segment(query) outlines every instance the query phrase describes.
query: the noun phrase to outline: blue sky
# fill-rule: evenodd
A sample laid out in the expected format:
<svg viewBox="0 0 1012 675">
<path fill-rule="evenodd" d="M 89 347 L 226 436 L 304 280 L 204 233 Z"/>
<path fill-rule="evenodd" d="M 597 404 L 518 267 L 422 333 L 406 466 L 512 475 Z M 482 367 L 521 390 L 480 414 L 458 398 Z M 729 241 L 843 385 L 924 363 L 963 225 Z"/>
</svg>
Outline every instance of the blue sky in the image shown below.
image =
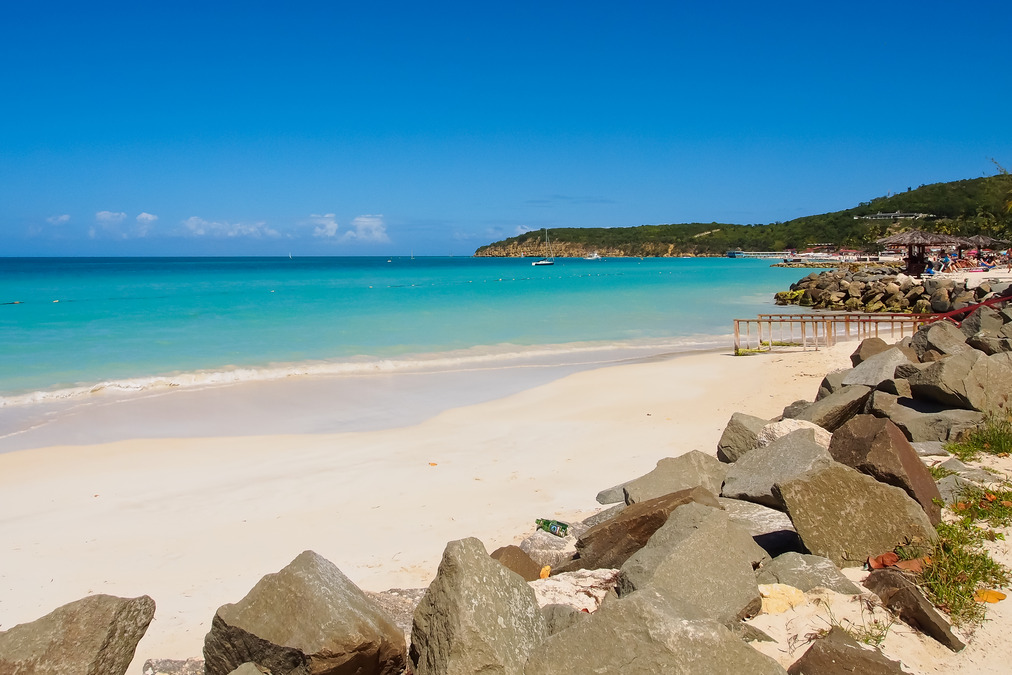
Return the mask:
<svg viewBox="0 0 1012 675">
<path fill-rule="evenodd" d="M 478 246 L 528 229 L 691 222 L 765 223 L 855 206 L 860 201 L 922 184 L 994 174 L 992 158 L 1012 169 L 1012 60 L 1007 46 L 1012 4 L 1004 0 L 981 2 L 670 2 L 478 2 L 6 3 L 0 20 L 0 255 L 468 255 Z"/>
</svg>

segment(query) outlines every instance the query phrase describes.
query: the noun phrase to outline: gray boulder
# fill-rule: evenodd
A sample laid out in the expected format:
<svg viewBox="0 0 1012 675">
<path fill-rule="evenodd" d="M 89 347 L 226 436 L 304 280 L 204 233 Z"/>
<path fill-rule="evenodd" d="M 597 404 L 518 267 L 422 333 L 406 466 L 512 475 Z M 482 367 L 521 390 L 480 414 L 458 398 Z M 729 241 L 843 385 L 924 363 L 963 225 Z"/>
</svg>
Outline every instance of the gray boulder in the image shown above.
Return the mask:
<svg viewBox="0 0 1012 675">
<path fill-rule="evenodd" d="M 985 412 L 999 412 L 1006 409 L 1012 392 L 1012 354 L 1002 353 L 989 356 L 968 347 L 964 352 L 935 362 L 928 367 L 911 374 L 908 378 L 914 397 L 936 402 L 942 405 Z"/>
<path fill-rule="evenodd" d="M 860 384 L 875 388 L 885 381 L 894 379 L 897 365 L 910 364 L 910 360 L 904 352 L 896 346 L 867 358 L 849 372 L 842 382 L 844 386 L 848 386 Z"/>
<path fill-rule="evenodd" d="M 574 607 L 564 604 L 548 604 L 541 608 L 542 613 L 545 619 L 549 637 L 567 629 L 590 616 L 590 614 L 578 610 Z"/>
<path fill-rule="evenodd" d="M 123 675 L 134 656 L 137 644 L 144 634 L 154 615 L 155 603 L 148 595 L 130 599 L 106 595 L 93 595 L 62 606 L 36 621 L 17 625 L 0 634 L 0 674 L 32 674 L 73 675 L 79 673 L 90 675 Z"/>
<path fill-rule="evenodd" d="M 269 670 L 275 675 L 344 674 L 393 674 L 401 672 L 406 662 L 403 632 L 378 607 L 333 564 L 313 551 L 305 551 L 279 572 L 265 575 L 239 603 L 224 605 L 217 610 L 204 643 L 205 672 L 209 675 L 226 675 L 244 663 L 251 662 Z M 490 559 L 489 565 L 499 565 Z"/>
<path fill-rule="evenodd" d="M 788 670 L 789 675 L 893 675 L 901 675 L 905 673 L 900 662 L 888 659 L 881 652 L 863 647 L 841 627 L 833 626 L 826 634 L 816 639 L 809 648 Z"/>
<path fill-rule="evenodd" d="M 717 446 L 717 457 L 721 462 L 732 463 L 736 461 L 743 455 L 756 447 L 758 434 L 769 421 L 758 417 L 738 412 L 734 412 L 731 417 L 722 434 Z"/>
<path fill-rule="evenodd" d="M 954 355 L 970 349 L 966 342 L 966 335 L 950 321 L 937 321 L 919 329 L 911 338 L 911 346 L 917 354 L 919 360 L 924 361 L 925 353 L 932 352 L 943 355 Z"/>
<path fill-rule="evenodd" d="M 788 418 L 769 423 L 761 429 L 757 437 L 757 447 L 763 447 L 791 433 L 801 430 L 808 430 L 812 433 L 808 437 L 814 442 L 828 449 L 832 436 L 830 432 L 812 422 Z"/>
<path fill-rule="evenodd" d="M 1004 324 L 1003 316 L 996 310 L 991 307 L 981 307 L 974 311 L 961 322 L 960 329 L 963 334 L 968 338 L 974 335 L 982 332 L 992 336 L 998 336 Z"/>
<path fill-rule="evenodd" d="M 659 673 L 676 673 L 680 675 L 711 675 L 715 673 L 748 673 L 752 675 L 782 675 L 786 671 L 773 660 L 749 646 L 716 621 L 707 617 L 689 604 L 670 600 L 651 590 L 644 590 L 617 601 L 605 603 L 600 610 L 566 630 L 547 639 L 532 653 L 525 670 L 525 675 L 558 675 L 568 673 L 621 673 L 625 675 L 655 675 Z"/>
<path fill-rule="evenodd" d="M 647 474 L 628 482 L 625 486 L 626 504 L 632 504 L 694 487 L 701 486 L 713 494 L 719 494 L 728 466 L 708 454 L 695 450 L 673 458 L 666 458 L 659 460 L 655 469 Z"/>
<path fill-rule="evenodd" d="M 720 496 L 750 501 L 783 511 L 784 504 L 774 493 L 774 484 L 788 481 L 812 469 L 830 465 L 834 462 L 827 449 L 813 441 L 810 430 L 798 430 L 778 439 L 769 445 L 753 450 L 730 467 Z"/>
<path fill-rule="evenodd" d="M 901 398 L 882 391 L 876 391 L 869 400 L 867 408 L 870 413 L 880 417 L 888 418 L 899 427 L 910 442 L 945 441 L 957 438 L 964 432 L 977 427 L 985 418 L 985 414 L 975 411 L 947 408 L 936 403 L 906 398 Z"/>
<path fill-rule="evenodd" d="M 843 574 L 828 558 L 794 552 L 788 552 L 777 557 L 757 571 L 757 582 L 764 585 L 777 583 L 788 585 L 806 592 L 819 587 L 829 589 L 842 594 L 855 595 L 862 591 Z"/>
<path fill-rule="evenodd" d="M 944 448 L 944 444 L 940 441 L 923 441 L 921 442 L 911 443 L 911 445 L 920 457 L 948 457 L 949 453 Z"/>
<path fill-rule="evenodd" d="M 265 671 L 253 663 L 248 662 L 241 665 L 229 673 L 229 675 L 265 675 Z"/>
<path fill-rule="evenodd" d="M 844 387 L 840 390 L 814 403 L 801 414 L 798 419 L 809 421 L 831 432 L 846 422 L 849 418 L 862 411 L 868 398 L 872 392 L 872 388 L 864 385 L 853 385 Z"/>
<path fill-rule="evenodd" d="M 941 498 L 933 477 L 901 430 L 890 420 L 869 415 L 857 415 L 835 432 L 829 450 L 834 460 L 871 476 L 884 483 L 901 488 L 921 505 L 933 526 L 941 521 L 941 507 L 935 502 Z"/>
<path fill-rule="evenodd" d="M 721 497 L 718 501 L 727 514 L 730 521 L 744 528 L 757 544 L 772 558 L 789 551 L 803 551 L 804 549 L 789 517 L 783 512 L 752 502 Z"/>
<path fill-rule="evenodd" d="M 709 506 L 719 508 L 716 496 L 704 488 L 699 486 L 629 505 L 613 519 L 601 523 L 587 530 L 575 545 L 579 556 L 569 562 L 552 569 L 559 573 L 581 569 L 619 568 L 632 555 L 646 544 L 658 529 L 662 527 L 674 510 L 687 503 L 696 502 Z"/>
<path fill-rule="evenodd" d="M 479 540 L 469 538 L 447 543 L 436 575 L 415 611 L 410 654 L 416 675 L 431 675 L 447 673 L 497 673 L 511 675 L 523 673 L 528 656 L 546 637 L 548 628 L 533 591 L 521 578 L 492 560 Z"/>
<path fill-rule="evenodd" d="M 930 541 L 936 539 L 936 533 L 922 508 L 901 489 L 878 482 L 873 478 L 841 464 L 834 463 L 827 467 L 812 471 L 800 477 L 777 485 L 776 490 L 782 499 L 800 537 L 811 553 L 829 558 L 837 566 L 860 566 L 869 556 L 892 550 L 898 545 L 914 541 Z"/>
<path fill-rule="evenodd" d="M 540 568 L 547 565 L 554 569 L 567 563 L 574 558 L 577 552 L 576 546 L 577 538 L 572 530 L 564 537 L 559 537 L 543 530 L 538 529 L 522 541 L 519 546 Z"/>
<path fill-rule="evenodd" d="M 1008 337 L 999 337 L 986 334 L 982 332 L 968 337 L 967 344 L 976 350 L 980 351 L 987 355 L 991 355 L 1001 353 L 1012 352 L 1012 340 Z"/>
<path fill-rule="evenodd" d="M 851 370 L 840 370 L 829 373 L 824 377 L 821 383 L 815 400 L 818 401 L 828 396 L 843 387 L 843 380 Z"/>
<path fill-rule="evenodd" d="M 1001 477 L 983 469 L 967 465 L 954 456 L 938 465 L 942 468 L 953 472 L 962 478 L 973 482 L 981 486 L 986 486 L 1001 482 Z"/>
<path fill-rule="evenodd" d="M 204 663 L 202 658 L 191 658 L 183 660 L 171 659 L 149 659 L 145 661 L 142 670 L 143 675 L 204 675 Z"/>
<path fill-rule="evenodd" d="M 693 503 L 679 507 L 643 548 L 630 557 L 621 568 L 618 589 L 620 597 L 649 588 L 672 600 L 691 603 L 707 615 L 725 624 L 752 616 L 758 612 L 762 605 L 754 569 L 770 559 L 742 527 L 731 523 L 724 511 Z"/>
<path fill-rule="evenodd" d="M 951 504 L 959 501 L 965 492 L 971 489 L 981 487 L 976 483 L 956 475 L 948 475 L 938 481 L 937 485 L 942 501 L 946 504 Z"/>
</svg>

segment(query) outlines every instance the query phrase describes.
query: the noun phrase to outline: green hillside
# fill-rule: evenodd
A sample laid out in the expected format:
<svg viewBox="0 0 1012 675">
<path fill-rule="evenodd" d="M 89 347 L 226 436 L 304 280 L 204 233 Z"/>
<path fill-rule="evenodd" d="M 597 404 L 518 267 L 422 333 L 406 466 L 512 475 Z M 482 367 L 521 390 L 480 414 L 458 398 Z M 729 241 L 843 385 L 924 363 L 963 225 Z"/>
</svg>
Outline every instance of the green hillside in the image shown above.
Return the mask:
<svg viewBox="0 0 1012 675">
<path fill-rule="evenodd" d="M 876 198 L 846 210 L 798 218 L 787 222 L 758 225 L 715 223 L 672 224 L 614 228 L 559 228 L 550 230 L 555 255 L 582 255 L 595 249 L 604 255 L 653 256 L 680 255 L 721 255 L 732 249 L 777 251 L 791 248 L 803 249 L 814 243 L 831 243 L 844 248 L 876 251 L 875 240 L 891 233 L 913 228 L 967 236 L 980 233 L 1007 239 L 1012 238 L 1012 214 L 1008 207 L 1012 192 L 1012 177 L 1003 170 L 995 176 L 926 185 L 898 194 Z M 533 231 L 481 247 L 474 253 L 478 256 L 543 255 L 543 232 Z M 898 213 L 928 214 L 917 218 L 875 218 L 876 214 Z"/>
</svg>

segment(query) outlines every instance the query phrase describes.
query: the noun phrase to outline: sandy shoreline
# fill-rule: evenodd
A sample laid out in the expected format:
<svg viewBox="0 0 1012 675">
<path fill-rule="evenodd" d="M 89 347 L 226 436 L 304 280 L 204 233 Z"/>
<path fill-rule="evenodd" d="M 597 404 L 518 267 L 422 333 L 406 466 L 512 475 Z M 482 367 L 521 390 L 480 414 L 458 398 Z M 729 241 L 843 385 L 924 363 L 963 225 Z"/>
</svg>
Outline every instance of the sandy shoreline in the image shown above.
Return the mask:
<svg viewBox="0 0 1012 675">
<path fill-rule="evenodd" d="M 412 426 L 343 433 L 126 440 L 89 446 L 57 446 L 0 454 L 0 630 L 35 619 L 68 602 L 93 593 L 153 596 L 159 608 L 128 672 L 138 672 L 145 659 L 198 657 L 213 613 L 222 604 L 239 600 L 263 575 L 278 570 L 307 548 L 330 559 L 365 590 L 428 585 L 447 541 L 477 535 L 489 549 L 517 541 L 533 530 L 533 519 L 545 516 L 578 519 L 600 508 L 594 499 L 598 490 L 649 471 L 658 459 L 697 449 L 712 453 L 729 416 L 736 410 L 771 418 L 796 399 L 812 399 L 825 372 L 848 365 L 854 343 L 842 343 L 831 349 L 735 358 L 725 352 L 680 355 L 649 362 L 579 372 L 493 400 L 447 410 Z"/>
</svg>

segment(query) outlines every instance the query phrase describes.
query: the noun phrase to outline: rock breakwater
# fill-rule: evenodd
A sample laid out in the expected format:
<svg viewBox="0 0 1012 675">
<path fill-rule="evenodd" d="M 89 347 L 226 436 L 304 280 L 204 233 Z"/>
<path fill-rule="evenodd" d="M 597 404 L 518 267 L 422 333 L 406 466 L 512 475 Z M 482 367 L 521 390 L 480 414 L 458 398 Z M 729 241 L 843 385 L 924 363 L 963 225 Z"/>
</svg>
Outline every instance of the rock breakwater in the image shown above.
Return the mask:
<svg viewBox="0 0 1012 675">
<path fill-rule="evenodd" d="M 962 309 L 982 301 L 1005 293 L 1012 285 L 1006 282 L 997 283 L 985 282 L 971 288 L 966 281 L 949 278 L 921 278 L 908 276 L 891 268 L 878 266 L 849 269 L 839 269 L 818 273 L 812 273 L 791 285 L 790 290 L 776 293 L 774 298 L 777 305 L 796 305 L 816 309 L 858 312 L 942 313 Z"/>
</svg>

